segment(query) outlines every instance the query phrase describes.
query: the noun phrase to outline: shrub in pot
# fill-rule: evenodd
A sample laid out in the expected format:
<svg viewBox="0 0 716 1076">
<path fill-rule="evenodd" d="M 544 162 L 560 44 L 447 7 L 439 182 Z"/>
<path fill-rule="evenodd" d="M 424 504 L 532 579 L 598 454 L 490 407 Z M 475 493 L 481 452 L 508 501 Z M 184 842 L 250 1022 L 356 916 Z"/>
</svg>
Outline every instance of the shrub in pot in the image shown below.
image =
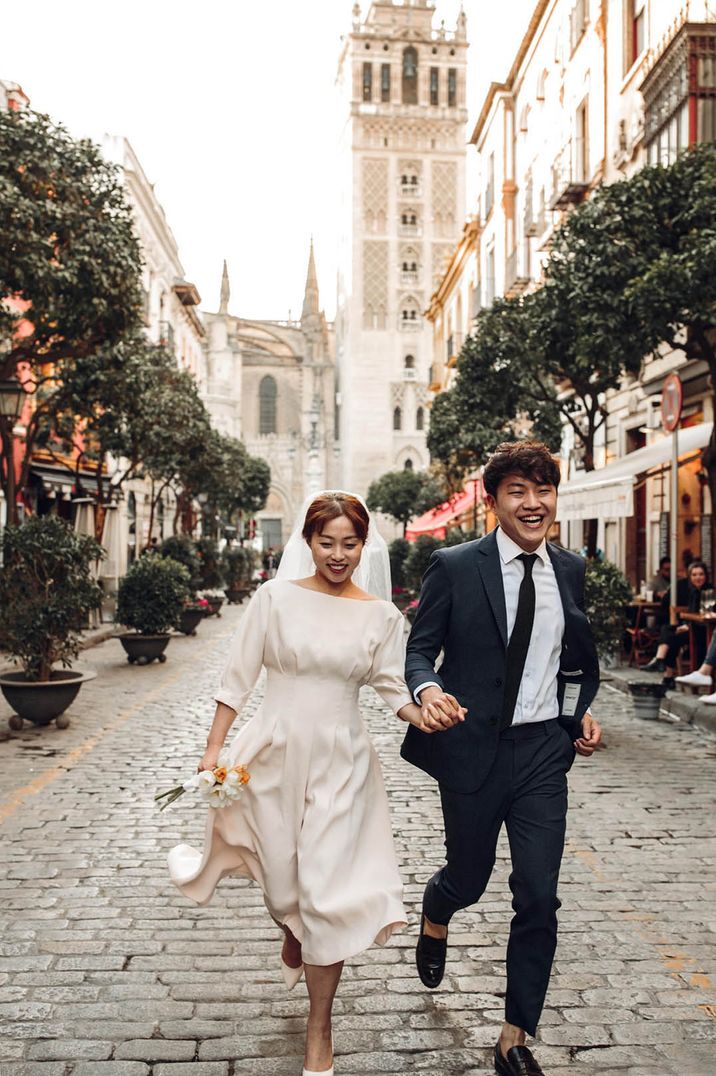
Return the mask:
<svg viewBox="0 0 716 1076">
<path fill-rule="evenodd" d="M 410 551 L 410 543 L 404 538 L 396 538 L 389 545 L 388 549 L 389 555 L 393 600 L 401 609 L 411 600 L 411 595 L 407 589 L 404 576 L 404 563 Z"/>
<path fill-rule="evenodd" d="M 199 568 L 200 590 L 214 590 L 220 588 L 224 585 L 224 573 L 218 545 L 212 538 L 201 538 L 196 541 L 196 556 L 198 560 Z"/>
<path fill-rule="evenodd" d="M 0 632 L 5 650 L 20 663 L 23 671 L 2 674 L 0 688 L 17 715 L 11 722 L 11 727 L 20 728 L 24 718 L 44 725 L 56 717 L 60 728 L 70 723 L 61 716 L 77 695 L 82 684 L 96 674 L 69 670 L 73 660 L 79 652 L 81 629 L 90 613 L 101 606 L 102 590 L 92 576 L 91 565 L 103 557 L 104 551 L 92 538 L 76 534 L 64 521 L 55 516 L 34 517 L 22 525 L 6 528 L 3 537 L 3 567 L 0 571 Z M 64 670 L 53 668 L 59 662 Z"/>
<path fill-rule="evenodd" d="M 134 631 L 118 635 L 131 663 L 147 664 L 156 659 L 162 662 L 166 660 L 165 650 L 170 638 L 170 630 L 178 626 L 185 603 L 192 596 L 188 568 L 170 558 L 145 555 L 134 563 L 121 581 L 118 590 L 116 620 Z"/>
<path fill-rule="evenodd" d="M 421 535 L 411 544 L 411 548 L 404 562 L 403 570 L 406 586 L 417 593 L 420 589 L 422 577 L 427 569 L 432 553 L 436 550 L 444 546 L 444 542 L 429 535 Z"/>
<path fill-rule="evenodd" d="M 222 558 L 226 585 L 226 595 L 229 603 L 240 603 L 250 592 L 250 584 L 255 562 L 252 551 L 245 547 L 237 545 L 225 547 Z"/>
<path fill-rule="evenodd" d="M 198 556 L 195 542 L 187 535 L 174 535 L 164 539 L 159 550 L 162 556 L 173 560 L 185 566 L 189 574 L 189 584 L 192 596 L 203 587 L 201 572 L 201 563 Z"/>
<path fill-rule="evenodd" d="M 600 659 L 608 661 L 620 651 L 624 632 L 627 625 L 626 607 L 632 598 L 632 589 L 627 579 L 614 563 L 593 559 L 587 561 L 584 587 L 585 610 L 590 620 L 595 643 Z"/>
</svg>

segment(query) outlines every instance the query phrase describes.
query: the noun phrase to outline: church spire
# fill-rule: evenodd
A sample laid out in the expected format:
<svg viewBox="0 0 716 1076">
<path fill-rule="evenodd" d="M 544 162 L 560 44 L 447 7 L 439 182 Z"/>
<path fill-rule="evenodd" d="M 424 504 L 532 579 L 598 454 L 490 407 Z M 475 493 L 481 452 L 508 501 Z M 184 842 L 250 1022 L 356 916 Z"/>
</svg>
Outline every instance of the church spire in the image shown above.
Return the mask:
<svg viewBox="0 0 716 1076">
<path fill-rule="evenodd" d="M 230 287 L 227 263 L 224 258 L 221 284 L 219 314 L 228 314 L 228 306 L 230 298 Z"/>
<path fill-rule="evenodd" d="M 317 276 L 315 264 L 313 241 L 311 236 L 310 249 L 301 321 L 304 321 L 312 316 L 318 316 L 320 312 L 319 307 L 319 297 Z"/>
</svg>

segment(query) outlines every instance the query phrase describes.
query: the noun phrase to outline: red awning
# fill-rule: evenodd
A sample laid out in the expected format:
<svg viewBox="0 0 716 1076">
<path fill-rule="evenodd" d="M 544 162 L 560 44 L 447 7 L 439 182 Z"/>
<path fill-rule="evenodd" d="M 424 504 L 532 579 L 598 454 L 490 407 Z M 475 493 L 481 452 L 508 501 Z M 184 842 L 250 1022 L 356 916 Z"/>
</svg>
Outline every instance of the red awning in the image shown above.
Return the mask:
<svg viewBox="0 0 716 1076">
<path fill-rule="evenodd" d="M 444 538 L 450 523 L 474 507 L 476 491 L 479 502 L 480 496 L 480 487 L 477 482 L 473 482 L 470 489 L 463 491 L 444 503 L 430 510 L 410 523 L 406 531 L 406 537 L 408 541 L 413 541 L 421 535 L 431 535 L 437 538 Z"/>
</svg>

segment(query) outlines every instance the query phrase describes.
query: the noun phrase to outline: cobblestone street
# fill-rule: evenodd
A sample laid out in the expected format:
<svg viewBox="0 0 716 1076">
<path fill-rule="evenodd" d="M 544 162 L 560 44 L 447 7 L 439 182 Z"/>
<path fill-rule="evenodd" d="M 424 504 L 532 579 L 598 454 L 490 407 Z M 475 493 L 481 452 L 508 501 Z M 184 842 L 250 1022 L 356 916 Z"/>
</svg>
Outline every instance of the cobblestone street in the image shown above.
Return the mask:
<svg viewBox="0 0 716 1076">
<path fill-rule="evenodd" d="M 117 640 L 84 652 L 80 665 L 97 669 L 99 678 L 83 687 L 67 730 L 27 727 L 1 744 L 0 805 L 3 833 L 0 1073 L 10 1076 L 293 1076 L 300 1073 L 307 997 L 303 983 L 288 995 L 279 972 L 279 933 L 266 915 L 258 889 L 241 880 L 224 880 L 209 908 L 194 908 L 168 883 L 166 851 L 179 840 L 200 843 L 205 814 L 188 798 L 160 815 L 152 795 L 193 772 L 214 709 L 211 697 L 240 608 L 201 624 L 197 637 L 173 639 L 165 666 L 129 667 Z M 627 698 L 604 687 L 595 709 L 606 728 L 606 749 L 590 762 L 578 759 L 570 775 L 571 812 L 561 888 L 560 944 L 536 1053 L 546 1073 L 708 1076 L 716 1070 L 716 991 L 712 988 L 716 939 L 713 770 L 716 742 L 694 729 L 638 722 Z M 505 842 L 489 889 L 480 907 L 453 920 L 446 979 L 434 994 L 423 990 L 412 965 L 418 905 L 424 882 L 442 859 L 441 818 L 435 784 L 398 758 L 402 729 L 370 691 L 364 709 L 384 766 L 411 922 L 407 932 L 349 962 L 339 989 L 335 1023 L 336 1076 L 419 1072 L 468 1076 L 492 1073 L 490 1055 L 502 1016 L 503 960 L 510 914 Z M 10 710 L 1 702 L 2 728 Z"/>
</svg>

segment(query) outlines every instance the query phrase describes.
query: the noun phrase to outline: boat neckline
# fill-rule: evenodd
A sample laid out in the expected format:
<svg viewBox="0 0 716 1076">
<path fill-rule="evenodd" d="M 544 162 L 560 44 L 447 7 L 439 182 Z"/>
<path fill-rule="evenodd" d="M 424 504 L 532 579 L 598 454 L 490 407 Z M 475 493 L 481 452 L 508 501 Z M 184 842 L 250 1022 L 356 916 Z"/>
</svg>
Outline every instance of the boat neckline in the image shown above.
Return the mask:
<svg viewBox="0 0 716 1076">
<path fill-rule="evenodd" d="M 294 580 L 285 580 L 283 581 L 296 588 L 307 592 L 316 594 L 335 600 L 344 600 L 354 602 L 357 604 L 367 604 L 380 601 L 381 599 L 374 597 L 363 599 L 352 598 L 341 595 L 333 595 L 311 588 L 306 587 Z"/>
</svg>

